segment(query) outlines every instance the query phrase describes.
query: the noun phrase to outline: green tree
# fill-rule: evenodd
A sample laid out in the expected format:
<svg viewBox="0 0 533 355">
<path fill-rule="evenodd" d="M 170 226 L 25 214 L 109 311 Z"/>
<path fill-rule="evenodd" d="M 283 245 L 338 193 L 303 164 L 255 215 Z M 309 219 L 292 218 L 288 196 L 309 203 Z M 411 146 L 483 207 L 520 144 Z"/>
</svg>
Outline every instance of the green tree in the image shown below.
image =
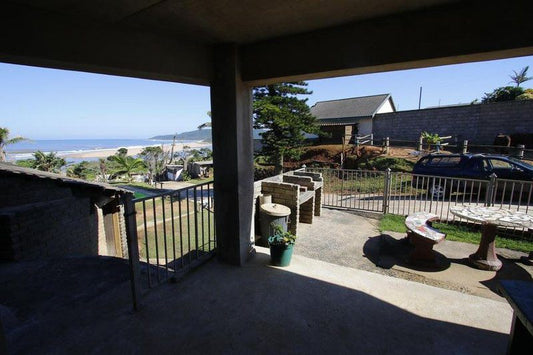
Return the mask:
<svg viewBox="0 0 533 355">
<path fill-rule="evenodd" d="M 107 160 L 102 158 L 99 158 L 98 162 L 98 166 L 101 178 L 101 181 L 106 182 L 107 182 L 107 176 L 108 176 L 107 172 L 108 168 Z"/>
<path fill-rule="evenodd" d="M 524 93 L 516 97 L 516 100 L 533 100 L 533 89 L 527 89 L 523 91 L 525 92 Z"/>
<path fill-rule="evenodd" d="M 497 88 L 491 93 L 485 93 L 485 95 L 482 99 L 482 103 L 500 102 L 505 101 L 513 101 L 519 96 L 524 93 L 524 89 L 518 86 L 514 87 L 510 86 L 503 87 Z"/>
<path fill-rule="evenodd" d="M 58 157 L 55 152 L 47 153 L 47 154 L 40 151 L 36 151 L 33 155 L 34 157 L 33 168 L 42 171 L 59 173 L 62 167 L 66 165 L 65 159 Z"/>
<path fill-rule="evenodd" d="M 16 143 L 26 139 L 26 138 L 18 136 L 17 137 L 9 138 L 9 129 L 0 127 L 0 161 L 6 161 L 6 156 L 5 147 L 8 145 Z"/>
<path fill-rule="evenodd" d="M 283 169 L 283 162 L 286 157 L 298 159 L 305 139 L 304 133 L 320 134 L 315 117 L 311 115 L 306 99 L 301 99 L 298 95 L 308 95 L 313 92 L 306 90 L 307 82 L 293 82 L 257 87 L 253 90 L 254 101 L 253 106 L 254 128 L 267 130 L 262 133 L 262 153 L 269 157 L 275 165 L 275 173 L 281 173 Z"/>
<path fill-rule="evenodd" d="M 128 149 L 123 147 L 121 148 L 119 148 L 115 154 L 119 156 L 126 157 L 128 153 Z"/>
<path fill-rule="evenodd" d="M 116 164 L 113 170 L 113 175 L 118 176 L 126 175 L 128 183 L 132 181 L 132 173 L 143 171 L 145 170 L 145 165 L 142 159 L 135 158 L 127 156 L 115 155 L 108 157 L 108 159 Z"/>
<path fill-rule="evenodd" d="M 140 154 L 141 157 L 144 161 L 146 167 L 147 167 L 149 175 L 149 183 L 152 184 L 157 176 L 161 174 L 165 166 L 165 162 L 167 155 L 164 151 L 162 147 L 156 146 L 150 147 L 145 147 Z"/>
<path fill-rule="evenodd" d="M 509 75 L 512 80 L 516 85 L 516 87 L 519 87 L 522 83 L 530 80 L 533 79 L 533 77 L 529 77 L 527 76 L 527 72 L 529 68 L 529 66 L 527 66 L 523 68 L 518 72 L 517 72 L 513 70 L 513 75 Z"/>
<path fill-rule="evenodd" d="M 93 173 L 93 169 L 89 166 L 89 162 L 85 161 L 75 164 L 71 165 L 67 170 L 67 176 L 71 177 L 84 179 L 87 180 L 89 176 Z"/>
</svg>

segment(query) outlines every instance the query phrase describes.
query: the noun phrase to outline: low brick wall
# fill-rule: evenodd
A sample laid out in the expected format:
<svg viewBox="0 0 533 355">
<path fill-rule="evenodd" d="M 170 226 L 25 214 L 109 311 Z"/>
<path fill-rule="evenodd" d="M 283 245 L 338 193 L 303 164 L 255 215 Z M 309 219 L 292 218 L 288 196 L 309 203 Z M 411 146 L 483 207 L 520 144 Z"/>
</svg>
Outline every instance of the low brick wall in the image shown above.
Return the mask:
<svg viewBox="0 0 533 355">
<path fill-rule="evenodd" d="M 375 116 L 373 124 L 373 131 L 375 139 L 387 138 L 412 141 L 417 141 L 422 131 L 426 131 L 444 136 L 450 136 L 457 137 L 459 144 L 464 140 L 468 140 L 470 144 L 492 144 L 497 134 L 502 133 L 510 135 L 517 133 L 533 133 L 533 100 L 525 100 L 494 103 L 434 108 L 379 114 Z"/>
</svg>

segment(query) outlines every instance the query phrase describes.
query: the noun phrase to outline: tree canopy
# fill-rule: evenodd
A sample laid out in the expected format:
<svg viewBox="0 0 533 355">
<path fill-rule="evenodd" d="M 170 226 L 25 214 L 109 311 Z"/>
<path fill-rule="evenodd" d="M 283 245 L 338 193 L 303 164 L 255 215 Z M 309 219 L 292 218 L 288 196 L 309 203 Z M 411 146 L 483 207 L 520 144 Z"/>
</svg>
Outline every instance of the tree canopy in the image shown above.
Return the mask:
<svg viewBox="0 0 533 355">
<path fill-rule="evenodd" d="M 152 184 L 157 176 L 161 174 L 165 166 L 165 162 L 168 154 L 164 152 L 163 148 L 159 146 L 150 146 L 144 148 L 140 154 L 140 156 L 144 161 L 145 165 L 148 169 L 149 183 Z"/>
<path fill-rule="evenodd" d="M 526 66 L 519 71 L 518 72 L 514 70 L 512 75 L 509 76 L 516 85 L 516 87 L 519 87 L 522 83 L 530 80 L 533 79 L 533 77 L 529 77 L 527 76 L 527 72 L 530 66 Z"/>
<path fill-rule="evenodd" d="M 26 138 L 18 136 L 18 137 L 9 138 L 9 129 L 7 128 L 0 127 L 0 161 L 6 161 L 6 155 L 5 148 L 7 145 L 16 143 L 26 139 Z"/>
<path fill-rule="evenodd" d="M 66 161 L 62 158 L 57 156 L 55 152 L 45 153 L 41 151 L 37 151 L 33 154 L 34 158 L 32 162 L 32 168 L 43 171 L 50 172 L 59 173 L 62 167 L 66 166 Z"/>
<path fill-rule="evenodd" d="M 518 86 L 515 87 L 511 86 L 507 86 L 503 87 L 496 88 L 492 93 L 486 93 L 482 99 L 482 103 L 500 102 L 505 101 L 512 101 L 516 99 L 516 98 L 524 93 L 524 89 Z"/>
<path fill-rule="evenodd" d="M 262 133 L 262 153 L 270 158 L 276 167 L 276 173 L 281 173 L 285 157 L 298 158 L 305 139 L 305 133 L 318 134 L 320 131 L 315 118 L 311 113 L 306 99 L 301 99 L 299 95 L 308 95 L 313 92 L 306 90 L 307 82 L 292 82 L 256 87 L 253 91 L 254 100 L 253 105 L 254 128 L 267 130 Z"/>
</svg>

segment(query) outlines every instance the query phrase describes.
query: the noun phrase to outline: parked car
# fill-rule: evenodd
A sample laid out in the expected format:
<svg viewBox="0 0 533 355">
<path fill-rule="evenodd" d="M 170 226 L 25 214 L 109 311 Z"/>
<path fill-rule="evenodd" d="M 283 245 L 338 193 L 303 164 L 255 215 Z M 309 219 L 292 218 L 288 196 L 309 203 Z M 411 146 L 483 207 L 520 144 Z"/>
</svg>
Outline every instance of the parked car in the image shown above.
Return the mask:
<svg viewBox="0 0 533 355">
<path fill-rule="evenodd" d="M 419 179 L 417 184 L 419 188 L 427 188 L 430 195 L 436 198 L 441 198 L 454 191 L 468 191 L 474 185 L 479 193 L 485 190 L 486 184 L 477 183 L 471 180 L 490 180 L 491 175 L 495 174 L 498 179 L 526 181 L 533 182 L 533 165 L 514 158 L 501 155 L 489 154 L 431 154 L 420 158 L 413 168 L 413 174 L 418 175 L 426 175 L 440 177 L 433 179 L 425 178 Z M 517 184 L 507 183 L 498 183 L 498 193 L 506 192 Z M 469 180 L 456 180 L 452 181 L 444 178 L 461 178 Z M 531 185 L 526 187 L 530 189 Z"/>
</svg>

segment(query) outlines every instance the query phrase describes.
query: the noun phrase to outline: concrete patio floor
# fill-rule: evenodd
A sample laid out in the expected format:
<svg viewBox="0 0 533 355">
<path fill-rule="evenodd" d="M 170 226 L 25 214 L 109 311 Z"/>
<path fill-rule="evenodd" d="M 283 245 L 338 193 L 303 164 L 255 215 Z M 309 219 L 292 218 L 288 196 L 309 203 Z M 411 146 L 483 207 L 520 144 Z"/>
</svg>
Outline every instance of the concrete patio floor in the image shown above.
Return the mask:
<svg viewBox="0 0 533 355">
<path fill-rule="evenodd" d="M 313 224 L 299 224 L 299 235 L 295 248 L 296 254 L 340 265 L 419 282 L 430 285 L 506 302 L 498 293 L 498 279 L 513 279 L 531 281 L 533 277 L 533 266 L 526 264 L 520 259 L 528 254 L 505 249 L 497 248 L 497 255 L 504 264 L 499 272 L 479 270 L 469 265 L 467 257 L 477 250 L 477 245 L 446 240 L 433 247 L 436 252 L 439 268 L 428 268 L 416 267 L 406 262 L 412 247 L 402 241 L 406 233 L 379 232 L 377 216 L 369 214 L 372 218 L 340 210 L 323 208 L 321 217 L 315 217 Z"/>
<path fill-rule="evenodd" d="M 316 353 L 407 354 L 422 353 L 501 354 L 505 352 L 511 323 L 512 310 L 506 303 L 343 266 L 295 255 L 289 268 L 269 267 L 268 249 L 258 247 L 256 255 L 243 267 L 235 267 L 211 261 L 176 284 L 164 284 L 145 293 L 141 311 L 133 313 L 129 300 L 129 284 L 114 274 L 126 270 L 124 260 L 109 258 L 95 258 L 98 267 L 83 268 L 87 260 L 66 260 L 78 266 L 71 270 L 51 267 L 52 261 L 34 270 L 39 275 L 28 275 L 25 265 L 0 265 L 2 278 L 0 297 L 2 320 L 6 329 L 9 351 L 13 353 L 127 353 L 131 354 L 174 353 L 198 354 L 225 353 Z M 67 274 L 70 279 L 67 287 L 63 283 Z M 27 307 L 21 309 L 21 295 Z"/>
</svg>

